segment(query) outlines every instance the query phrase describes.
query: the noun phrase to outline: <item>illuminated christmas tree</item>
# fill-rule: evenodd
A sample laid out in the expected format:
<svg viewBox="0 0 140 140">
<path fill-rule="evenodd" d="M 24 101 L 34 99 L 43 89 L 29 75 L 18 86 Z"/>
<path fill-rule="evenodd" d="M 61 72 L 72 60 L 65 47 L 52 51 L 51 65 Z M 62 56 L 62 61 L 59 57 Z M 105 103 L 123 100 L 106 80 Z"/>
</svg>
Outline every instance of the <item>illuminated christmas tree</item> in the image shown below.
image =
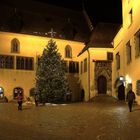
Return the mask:
<svg viewBox="0 0 140 140">
<path fill-rule="evenodd" d="M 66 68 L 64 62 L 61 57 L 60 53 L 58 51 L 56 43 L 55 43 L 52 38 L 48 43 L 46 47 L 45 47 L 42 55 L 39 61 L 39 65 L 37 69 L 36 76 L 36 91 L 39 95 L 41 101 L 42 99 L 42 102 L 49 102 L 56 103 L 63 102 L 65 94 L 68 92 L 68 84 L 66 74 Z"/>
</svg>

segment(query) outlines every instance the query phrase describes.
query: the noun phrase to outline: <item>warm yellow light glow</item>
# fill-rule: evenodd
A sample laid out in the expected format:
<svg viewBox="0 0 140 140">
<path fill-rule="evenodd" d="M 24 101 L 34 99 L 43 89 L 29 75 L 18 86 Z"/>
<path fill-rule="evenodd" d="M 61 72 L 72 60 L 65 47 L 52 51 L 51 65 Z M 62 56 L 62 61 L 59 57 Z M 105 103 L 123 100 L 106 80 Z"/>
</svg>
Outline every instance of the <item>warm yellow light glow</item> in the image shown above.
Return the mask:
<svg viewBox="0 0 140 140">
<path fill-rule="evenodd" d="M 131 84 L 132 83 L 132 79 L 128 76 L 130 75 L 126 75 L 125 77 L 126 81 L 126 84 Z"/>
<path fill-rule="evenodd" d="M 119 78 L 122 82 L 124 79 L 121 75 Z"/>
</svg>

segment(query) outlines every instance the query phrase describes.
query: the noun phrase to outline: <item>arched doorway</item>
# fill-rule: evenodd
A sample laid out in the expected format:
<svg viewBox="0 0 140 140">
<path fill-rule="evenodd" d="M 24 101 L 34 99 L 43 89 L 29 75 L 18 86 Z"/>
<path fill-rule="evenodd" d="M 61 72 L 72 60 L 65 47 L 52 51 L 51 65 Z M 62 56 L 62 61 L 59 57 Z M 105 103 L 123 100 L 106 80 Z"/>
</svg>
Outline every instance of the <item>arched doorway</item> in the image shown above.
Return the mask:
<svg viewBox="0 0 140 140">
<path fill-rule="evenodd" d="M 97 82 L 98 94 L 106 94 L 107 90 L 107 80 L 105 76 L 102 75 L 98 77 Z"/>
<path fill-rule="evenodd" d="M 84 101 L 85 96 L 85 92 L 83 88 L 80 93 L 80 101 Z"/>
<path fill-rule="evenodd" d="M 118 99 L 121 100 L 125 100 L 125 88 L 123 84 L 123 82 L 118 88 Z"/>
<path fill-rule="evenodd" d="M 15 87 L 17 88 L 14 88 L 13 93 L 13 99 L 16 99 L 17 95 L 20 94 L 23 96 L 23 89 L 19 87 Z"/>
<path fill-rule="evenodd" d="M 124 87 L 125 80 L 124 76 L 120 76 L 115 80 L 114 87 L 116 89 L 117 93 L 116 93 L 119 100 L 125 100 L 125 85 Z"/>
</svg>

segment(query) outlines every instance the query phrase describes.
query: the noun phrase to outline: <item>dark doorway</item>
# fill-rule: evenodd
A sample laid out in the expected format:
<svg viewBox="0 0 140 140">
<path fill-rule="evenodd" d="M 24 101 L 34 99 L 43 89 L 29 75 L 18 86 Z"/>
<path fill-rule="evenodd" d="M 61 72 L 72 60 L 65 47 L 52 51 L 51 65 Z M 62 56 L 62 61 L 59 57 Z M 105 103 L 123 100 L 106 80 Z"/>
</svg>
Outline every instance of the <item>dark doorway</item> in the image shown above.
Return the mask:
<svg viewBox="0 0 140 140">
<path fill-rule="evenodd" d="M 100 77 L 99 75 L 97 82 L 98 94 L 106 94 L 107 88 L 107 81 L 105 77 L 101 75 Z"/>
<path fill-rule="evenodd" d="M 84 89 L 82 89 L 80 95 L 80 101 L 84 101 L 85 96 L 85 92 Z"/>
<path fill-rule="evenodd" d="M 125 100 L 125 88 L 123 84 L 123 82 L 118 88 L 118 99 L 121 100 Z"/>
</svg>

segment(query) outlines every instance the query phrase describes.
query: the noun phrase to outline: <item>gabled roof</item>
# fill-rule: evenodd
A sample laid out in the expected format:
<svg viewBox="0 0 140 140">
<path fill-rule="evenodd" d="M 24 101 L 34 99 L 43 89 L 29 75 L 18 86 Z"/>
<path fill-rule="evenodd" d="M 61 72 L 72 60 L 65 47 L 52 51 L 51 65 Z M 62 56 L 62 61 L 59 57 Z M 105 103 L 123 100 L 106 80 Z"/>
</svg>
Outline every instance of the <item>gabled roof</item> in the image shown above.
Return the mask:
<svg viewBox="0 0 140 140">
<path fill-rule="evenodd" d="M 80 55 L 89 48 L 111 48 L 113 47 L 112 43 L 113 39 L 119 30 L 120 28 L 120 24 L 110 23 L 98 23 L 94 28 L 89 41 L 83 49 L 79 54 L 78 56 Z"/>
<path fill-rule="evenodd" d="M 32 34 L 37 35 L 46 36 L 49 31 L 50 31 L 52 27 L 53 29 L 57 34 L 56 33 L 56 38 L 59 38 L 71 40 L 80 41 L 84 42 L 85 40 L 86 42 L 89 37 L 90 33 L 87 22 L 82 11 L 75 11 L 68 9 L 51 5 L 46 4 L 30 0 L 28 1 L 25 0 L 25 2 L 16 0 L 12 1 L 13 0 L 5 0 L 0 6 L 0 29 L 1 31 L 5 31 L 18 32 L 28 34 Z M 17 29 L 11 29 L 11 27 L 12 27 Z M 14 12 L 15 7 L 16 11 Z M 16 24 L 16 28 L 15 26 L 14 24 Z"/>
<path fill-rule="evenodd" d="M 90 45 L 94 47 L 104 47 L 102 48 L 112 47 L 111 41 L 112 42 L 114 37 L 119 29 L 120 25 L 121 24 L 107 23 L 98 23 L 94 29 L 90 38 L 89 46 Z"/>
</svg>

